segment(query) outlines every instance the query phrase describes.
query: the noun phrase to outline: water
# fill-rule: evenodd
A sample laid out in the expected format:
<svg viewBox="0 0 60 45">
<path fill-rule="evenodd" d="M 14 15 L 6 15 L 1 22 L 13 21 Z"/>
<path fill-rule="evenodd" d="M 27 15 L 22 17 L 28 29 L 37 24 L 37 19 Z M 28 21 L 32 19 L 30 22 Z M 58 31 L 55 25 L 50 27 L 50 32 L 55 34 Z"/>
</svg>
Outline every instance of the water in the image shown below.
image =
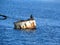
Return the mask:
<svg viewBox="0 0 60 45">
<path fill-rule="evenodd" d="M 0 12 L 1 14 L 5 14 L 7 16 L 12 17 L 5 20 L 0 20 L 0 45 L 60 45 L 60 4 L 58 3 L 51 3 L 39 2 L 35 2 L 31 1 L 33 2 L 29 1 L 31 2 L 27 1 L 16 1 L 12 0 L 14 1 L 10 0 L 12 1 L 8 0 L 3 1 L 5 0 L 1 0 L 0 3 Z M 26 30 L 15 30 L 14 27 L 14 22 L 18 21 L 15 19 L 28 19 L 30 15 L 30 14 L 34 14 L 33 15 L 36 21 L 37 26 L 35 30 L 28 30 L 30 31 Z"/>
</svg>

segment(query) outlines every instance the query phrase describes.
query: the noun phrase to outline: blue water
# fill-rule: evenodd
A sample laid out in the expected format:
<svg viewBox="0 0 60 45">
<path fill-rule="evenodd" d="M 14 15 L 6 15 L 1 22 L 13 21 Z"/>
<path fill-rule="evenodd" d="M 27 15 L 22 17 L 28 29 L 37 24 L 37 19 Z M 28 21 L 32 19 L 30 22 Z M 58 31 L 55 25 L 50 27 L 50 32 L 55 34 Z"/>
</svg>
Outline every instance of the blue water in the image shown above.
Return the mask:
<svg viewBox="0 0 60 45">
<path fill-rule="evenodd" d="M 8 0 L 1 0 L 0 3 L 0 13 L 10 17 L 12 17 L 5 20 L 0 20 L 0 45 L 60 45 L 60 3 L 53 3 L 49 2 L 51 3 L 46 2 L 42 2 L 28 1 L 22 1 Z M 14 22 L 18 21 L 15 19 L 28 19 L 31 13 L 32 15 L 33 13 L 34 19 L 35 17 L 36 23 L 37 25 L 35 30 L 28 30 L 30 31 L 26 30 L 18 30 L 14 29 Z"/>
</svg>

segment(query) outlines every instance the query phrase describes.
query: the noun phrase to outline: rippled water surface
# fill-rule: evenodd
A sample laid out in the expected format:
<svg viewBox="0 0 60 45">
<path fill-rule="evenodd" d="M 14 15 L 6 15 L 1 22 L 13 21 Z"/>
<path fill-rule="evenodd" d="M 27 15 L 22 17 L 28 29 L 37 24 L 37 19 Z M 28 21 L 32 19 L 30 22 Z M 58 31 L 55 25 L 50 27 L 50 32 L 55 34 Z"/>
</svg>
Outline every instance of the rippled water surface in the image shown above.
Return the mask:
<svg viewBox="0 0 60 45">
<path fill-rule="evenodd" d="M 60 4 L 56 3 L 49 3 L 39 2 L 35 2 L 31 1 L 33 2 L 29 1 L 31 2 L 27 1 L 26 2 L 24 1 L 16 1 L 4 0 L 6 1 L 2 0 L 0 2 L 0 13 L 10 17 L 10 18 L 5 19 L 7 20 L 0 20 L 0 45 L 60 45 Z M 36 21 L 37 27 L 36 25 L 36 29 L 32 30 L 18 30 L 14 29 L 14 22 L 16 22 L 18 18 L 19 19 L 28 19 L 30 15 L 31 13 L 34 17 Z"/>
</svg>

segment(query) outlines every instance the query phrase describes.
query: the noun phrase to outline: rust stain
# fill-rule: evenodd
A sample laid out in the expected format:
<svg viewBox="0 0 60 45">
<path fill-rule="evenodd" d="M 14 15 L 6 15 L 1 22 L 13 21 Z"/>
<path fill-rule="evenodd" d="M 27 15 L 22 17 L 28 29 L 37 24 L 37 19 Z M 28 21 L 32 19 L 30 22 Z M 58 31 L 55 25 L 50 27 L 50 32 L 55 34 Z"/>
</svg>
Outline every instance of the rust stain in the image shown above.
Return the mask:
<svg viewBox="0 0 60 45">
<path fill-rule="evenodd" d="M 18 22 L 14 24 L 16 29 L 31 29 L 36 28 L 36 24 L 35 20 L 27 20 L 29 21 Z"/>
</svg>

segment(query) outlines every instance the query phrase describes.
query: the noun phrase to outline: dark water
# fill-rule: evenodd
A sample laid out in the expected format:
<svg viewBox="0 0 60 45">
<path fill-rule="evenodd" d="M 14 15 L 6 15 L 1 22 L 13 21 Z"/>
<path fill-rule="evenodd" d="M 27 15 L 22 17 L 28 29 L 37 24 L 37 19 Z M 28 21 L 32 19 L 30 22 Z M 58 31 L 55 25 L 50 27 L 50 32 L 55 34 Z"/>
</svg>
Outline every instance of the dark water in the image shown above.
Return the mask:
<svg viewBox="0 0 60 45">
<path fill-rule="evenodd" d="M 1 0 L 0 3 L 0 12 L 1 14 L 5 14 L 5 15 L 13 18 L 9 18 L 5 20 L 0 20 L 0 45 L 60 45 L 60 4 L 56 3 L 51 3 L 37 2 L 33 2 L 29 1 L 31 2 L 27 1 L 18 1 L 10 0 L 12 1 L 8 0 Z M 34 14 L 33 15 L 36 21 L 37 26 L 35 30 L 32 31 L 32 30 L 27 31 L 29 30 L 16 30 L 12 28 L 14 28 L 14 24 L 13 23 L 18 20 L 15 19 L 28 19 L 30 15 L 30 14 Z"/>
</svg>

